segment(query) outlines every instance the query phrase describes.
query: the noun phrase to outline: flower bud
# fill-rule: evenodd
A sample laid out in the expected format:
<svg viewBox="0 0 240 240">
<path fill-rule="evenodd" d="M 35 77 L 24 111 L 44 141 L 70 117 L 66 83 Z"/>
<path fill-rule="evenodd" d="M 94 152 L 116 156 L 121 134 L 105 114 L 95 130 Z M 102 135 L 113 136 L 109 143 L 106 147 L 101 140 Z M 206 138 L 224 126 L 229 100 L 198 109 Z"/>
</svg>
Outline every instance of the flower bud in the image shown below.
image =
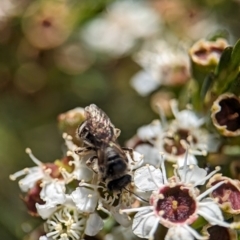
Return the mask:
<svg viewBox="0 0 240 240">
<path fill-rule="evenodd" d="M 40 181 L 36 183 L 34 187 L 31 188 L 28 192 L 22 199 L 24 202 L 27 208 L 30 215 L 35 216 L 39 216 L 37 212 L 36 205 L 36 203 L 42 204 L 46 203 L 41 199 L 40 194 L 40 193 L 42 189 L 40 185 L 41 182 Z"/>
<path fill-rule="evenodd" d="M 206 67 L 207 66 L 217 65 L 223 51 L 228 45 L 227 41 L 225 39 L 219 38 L 215 41 L 200 40 L 197 42 L 190 48 L 189 53 L 192 61 L 197 65 Z"/>
<path fill-rule="evenodd" d="M 221 226 L 216 225 L 212 226 L 211 225 L 207 225 L 203 228 L 202 233 L 207 236 L 209 240 L 217 240 L 222 239 L 229 240 L 233 240 L 237 239 L 237 232 L 234 230 L 230 228 L 228 228 Z"/>
<path fill-rule="evenodd" d="M 81 123 L 83 123 L 84 120 L 85 122 L 85 113 L 83 108 L 78 107 L 68 111 L 59 115 L 58 116 L 58 124 L 60 131 L 66 133 L 72 137 L 75 144 L 79 145 L 79 139 L 76 138 L 76 130 Z"/>
<path fill-rule="evenodd" d="M 220 95 L 213 104 L 212 106 L 211 113 L 212 111 L 211 117 L 214 125 L 222 135 L 229 137 L 239 136 L 240 134 L 240 99 L 236 96 L 233 94 L 229 93 L 225 93 L 225 94 Z"/>
<path fill-rule="evenodd" d="M 222 176 L 221 174 L 216 174 L 211 178 L 206 186 L 208 188 L 213 186 L 220 182 L 225 182 L 221 186 L 214 190 L 210 195 L 213 198 L 217 200 L 218 204 L 222 210 L 228 213 L 235 214 L 239 214 L 240 212 L 240 183 L 238 180 L 234 180 L 230 178 Z"/>
</svg>

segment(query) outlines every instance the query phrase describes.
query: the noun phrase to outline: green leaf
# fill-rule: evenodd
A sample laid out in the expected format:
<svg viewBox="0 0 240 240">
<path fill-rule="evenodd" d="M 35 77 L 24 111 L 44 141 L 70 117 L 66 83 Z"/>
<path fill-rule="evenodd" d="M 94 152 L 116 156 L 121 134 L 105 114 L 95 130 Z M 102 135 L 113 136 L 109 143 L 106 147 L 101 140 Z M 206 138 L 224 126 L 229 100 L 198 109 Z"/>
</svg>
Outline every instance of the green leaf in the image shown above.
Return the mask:
<svg viewBox="0 0 240 240">
<path fill-rule="evenodd" d="M 212 86 L 214 81 L 216 77 L 214 73 L 212 71 L 209 75 L 208 74 L 204 80 L 203 84 L 201 88 L 200 96 L 201 100 L 205 100 L 204 99 L 208 91 L 211 87 Z"/>
<path fill-rule="evenodd" d="M 235 68 L 237 67 L 238 69 L 240 62 L 240 38 L 235 45 L 232 52 L 231 61 L 231 68 Z"/>
<path fill-rule="evenodd" d="M 240 74 L 239 72 L 237 76 L 231 84 L 229 90 L 229 92 L 233 93 L 237 95 L 239 95 L 240 91 Z"/>
<path fill-rule="evenodd" d="M 238 82 L 237 78 L 239 73 L 240 53 L 240 39 L 235 45 L 232 49 L 232 47 L 227 47 L 223 52 L 216 70 L 216 74 L 217 76 L 212 89 L 214 94 L 221 94 L 229 89 L 230 86 L 233 86 L 233 84 L 236 80 L 236 84 L 238 84 Z"/>
<path fill-rule="evenodd" d="M 227 68 L 229 67 L 231 59 L 233 48 L 234 47 L 227 47 L 223 52 L 220 59 L 219 63 L 216 70 L 216 75 L 219 75 L 221 72 L 226 71 Z"/>
</svg>

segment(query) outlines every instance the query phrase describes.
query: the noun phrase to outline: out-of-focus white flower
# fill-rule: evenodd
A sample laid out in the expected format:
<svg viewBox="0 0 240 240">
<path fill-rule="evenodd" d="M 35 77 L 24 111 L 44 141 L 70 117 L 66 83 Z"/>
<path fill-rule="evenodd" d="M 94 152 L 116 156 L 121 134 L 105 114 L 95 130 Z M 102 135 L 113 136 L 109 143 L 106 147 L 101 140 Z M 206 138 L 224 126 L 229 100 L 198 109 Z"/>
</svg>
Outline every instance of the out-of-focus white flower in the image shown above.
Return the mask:
<svg viewBox="0 0 240 240">
<path fill-rule="evenodd" d="M 156 89 L 161 85 L 161 82 L 154 78 L 150 72 L 143 70 L 142 70 L 138 72 L 131 78 L 131 84 L 134 89 L 142 96 L 146 96 L 150 93 L 154 91 Z"/>
<path fill-rule="evenodd" d="M 23 31 L 26 37 L 31 44 L 35 47 L 39 49 L 49 49 L 54 48 L 64 43 L 71 33 L 76 19 L 76 14 L 75 10 L 68 5 L 66 1 L 42 1 L 38 2 L 32 2 L 25 12 L 22 23 Z"/>
<path fill-rule="evenodd" d="M 90 47 L 96 51 L 105 53 L 110 56 L 117 57 L 127 53 L 135 46 L 136 40 L 149 37 L 159 31 L 159 23 L 160 25 L 159 17 L 154 11 L 146 2 L 140 1 L 128 1 L 124 0 L 122 1 L 118 1 L 109 6 L 106 13 L 102 15 L 88 23 L 81 33 L 84 40 Z"/>
<path fill-rule="evenodd" d="M 224 220 L 220 209 L 215 201 L 209 198 L 204 198 L 211 192 L 220 186 L 225 182 L 219 182 L 211 188 L 200 194 L 196 186 L 205 184 L 206 180 L 215 174 L 220 168 L 216 168 L 216 170 L 207 175 L 207 172 L 196 165 L 187 165 L 187 157 L 186 155 L 183 167 L 179 167 L 175 166 L 174 176 L 167 180 L 164 161 L 161 162 L 161 170 L 149 165 L 143 167 L 135 171 L 134 178 L 136 187 L 143 191 L 150 190 L 152 191 L 149 202 L 150 205 L 137 208 L 124 209 L 120 212 L 125 213 L 137 212 L 133 219 L 133 223 L 132 228 L 134 233 L 139 237 L 153 239 L 156 230 L 159 224 L 161 224 L 169 229 L 169 230 L 164 240 L 175 240 L 186 239 L 193 240 L 194 238 L 199 239 L 206 239 L 189 226 L 190 225 L 197 220 L 199 215 L 206 219 L 212 225 L 218 224 L 220 226 L 234 228 L 238 224 L 224 222 Z"/>
<path fill-rule="evenodd" d="M 3 20 L 13 15 L 16 11 L 17 7 L 17 3 L 13 2 L 15 1 L 9 0 L 2 0 L 0 3 L 0 20 Z"/>
<path fill-rule="evenodd" d="M 60 70 L 66 73 L 71 75 L 75 75 L 79 74 L 83 72 L 90 67 L 94 60 L 92 56 L 89 52 L 87 53 L 83 46 L 82 46 L 80 42 L 75 42 L 77 43 L 69 43 L 64 45 L 56 50 L 54 55 L 54 59 L 57 66 Z"/>
<path fill-rule="evenodd" d="M 161 85 L 173 86 L 182 85 L 186 83 L 189 79 L 190 74 L 189 69 L 190 67 L 188 55 L 185 52 L 178 48 L 174 50 L 168 43 L 161 41 L 148 42 L 135 56 L 134 60 L 144 69 L 134 75 L 131 80 L 131 84 L 136 91 L 142 96 L 146 96 Z"/>
</svg>

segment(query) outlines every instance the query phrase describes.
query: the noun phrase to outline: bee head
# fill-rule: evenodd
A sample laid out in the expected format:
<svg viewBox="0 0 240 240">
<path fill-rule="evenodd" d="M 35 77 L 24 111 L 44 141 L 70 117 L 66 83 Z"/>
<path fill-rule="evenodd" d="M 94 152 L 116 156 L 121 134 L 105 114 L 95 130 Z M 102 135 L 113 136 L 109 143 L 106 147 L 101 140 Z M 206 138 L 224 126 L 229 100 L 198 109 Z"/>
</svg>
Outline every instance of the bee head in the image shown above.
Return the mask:
<svg viewBox="0 0 240 240">
<path fill-rule="evenodd" d="M 130 183 L 132 179 L 131 175 L 127 175 L 129 174 L 122 176 L 121 178 L 115 179 L 111 181 L 107 184 L 107 189 L 108 187 L 109 191 L 120 191 L 124 188 Z"/>
</svg>

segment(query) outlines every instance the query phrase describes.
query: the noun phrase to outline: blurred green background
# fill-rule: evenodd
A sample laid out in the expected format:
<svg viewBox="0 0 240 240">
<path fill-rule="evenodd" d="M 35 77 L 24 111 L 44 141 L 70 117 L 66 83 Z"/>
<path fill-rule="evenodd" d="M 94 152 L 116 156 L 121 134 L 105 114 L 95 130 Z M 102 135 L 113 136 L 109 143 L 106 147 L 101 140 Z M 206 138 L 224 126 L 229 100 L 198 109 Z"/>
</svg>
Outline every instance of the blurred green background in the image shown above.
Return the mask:
<svg viewBox="0 0 240 240">
<path fill-rule="evenodd" d="M 140 46 L 141 42 L 137 41 L 132 50 L 120 56 L 113 56 L 100 52 L 92 51 L 81 38 L 81 30 L 93 19 L 100 14 L 105 12 L 109 5 L 116 1 L 104 0 L 50 0 L 46 1 L 26 0 L 0 0 L 0 172 L 0 239 L 14 240 L 22 239 L 40 223 L 27 214 L 23 203 L 20 198 L 20 192 L 17 181 L 13 182 L 9 180 L 9 175 L 23 168 L 34 166 L 25 152 L 26 147 L 31 148 L 34 154 L 43 162 L 51 162 L 62 156 L 62 149 L 63 141 L 58 127 L 57 118 L 59 114 L 79 106 L 84 107 L 92 103 L 96 104 L 108 114 L 115 126 L 121 129 L 122 133 L 119 141 L 123 145 L 126 140 L 133 136 L 137 128 L 159 116 L 150 108 L 151 96 L 141 97 L 130 87 L 129 80 L 140 68 L 133 60 L 132 55 Z M 200 31 L 197 35 L 188 32 L 189 28 L 193 29 L 203 19 L 210 22 L 206 26 L 208 33 L 213 28 L 226 32 L 230 44 L 240 37 L 240 1 L 221 0 L 189 1 L 165 0 L 146 1 L 161 18 L 161 28 L 160 38 L 170 33 L 180 40 L 192 43 L 202 37 Z M 116 44 L 116 48 L 121 47 Z"/>
</svg>

